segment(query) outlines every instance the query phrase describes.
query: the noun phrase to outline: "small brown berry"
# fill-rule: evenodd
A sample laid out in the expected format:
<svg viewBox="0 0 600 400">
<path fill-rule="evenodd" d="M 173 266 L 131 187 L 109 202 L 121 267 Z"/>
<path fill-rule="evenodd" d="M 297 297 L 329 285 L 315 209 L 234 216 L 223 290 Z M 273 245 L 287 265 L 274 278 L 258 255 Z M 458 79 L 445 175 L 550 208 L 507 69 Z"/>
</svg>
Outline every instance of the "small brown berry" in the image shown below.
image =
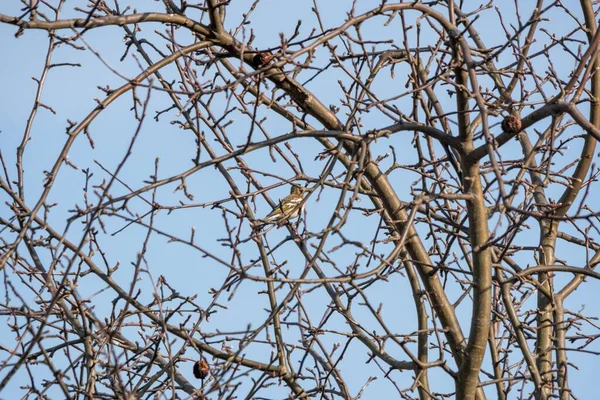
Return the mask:
<svg viewBox="0 0 600 400">
<path fill-rule="evenodd" d="M 256 54 L 253 59 L 253 63 L 256 68 L 259 68 L 264 66 L 268 64 L 273 58 L 273 54 L 268 51 L 264 51 L 266 52 L 261 52 Z"/>
<path fill-rule="evenodd" d="M 522 124 L 520 119 L 515 115 L 510 115 L 503 119 L 501 126 L 503 130 L 504 131 L 508 133 L 516 133 L 520 132 L 522 128 Z"/>
<path fill-rule="evenodd" d="M 205 379 L 208 375 L 210 371 L 210 369 L 209 365 L 206 360 L 198 360 L 194 365 L 193 369 L 193 373 L 196 378 L 199 379 Z"/>
</svg>

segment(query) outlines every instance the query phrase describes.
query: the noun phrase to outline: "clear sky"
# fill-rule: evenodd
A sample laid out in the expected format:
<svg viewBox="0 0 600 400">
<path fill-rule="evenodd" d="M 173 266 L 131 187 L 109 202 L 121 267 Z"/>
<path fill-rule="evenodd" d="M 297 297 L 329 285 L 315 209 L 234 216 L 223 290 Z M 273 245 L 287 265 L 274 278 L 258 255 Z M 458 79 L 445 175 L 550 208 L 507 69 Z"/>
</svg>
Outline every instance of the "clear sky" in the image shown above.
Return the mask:
<svg viewBox="0 0 600 400">
<path fill-rule="evenodd" d="M 105 95 L 98 87 L 116 88 L 138 74 L 143 63 L 133 51 L 121 61 L 125 47 L 122 29 L 118 26 L 89 30 L 78 44 L 82 50 L 60 45 L 54 53 L 52 63 L 80 63 L 78 67 L 64 66 L 51 69 L 40 100 L 53 109 L 39 108 L 24 158 L 26 205 L 34 206 L 43 188 L 45 172 L 51 169 L 66 140 L 67 121 L 82 121 Z M 88 131 L 93 143 L 83 134 L 78 137 L 68 159 L 76 168 L 64 165 L 47 201 L 56 204 L 49 214 L 49 222 L 62 233 L 72 210 L 98 200 L 91 188 L 110 180 L 110 174 L 122 161 L 139 124 L 131 110 L 133 97 L 127 93 L 96 118 Z M 0 149 L 10 177 L 15 178 L 16 150 L 22 139 L 37 87 L 32 77 L 40 77 L 48 44 L 48 34 L 43 31 L 27 31 L 17 39 L 15 27 L 0 23 Z M 224 214 L 233 227 L 238 227 L 233 213 L 241 211 L 234 203 L 225 203 L 224 210 L 201 205 L 230 198 L 230 188 L 216 169 L 211 166 L 185 180 L 193 200 L 177 189 L 180 180 L 158 189 L 155 201 L 164 206 L 189 205 L 170 213 L 165 209 L 155 215 L 155 229 L 186 239 L 195 228 L 195 243 L 230 263 L 236 256 L 219 240 L 228 236 L 223 222 Z M 193 133 L 170 122 L 181 119 L 176 110 L 167 111 L 155 120 L 156 112 L 170 106 L 168 96 L 159 90 L 138 89 L 137 94 L 142 101 L 149 99 L 147 115 L 119 178 L 131 188 L 144 187 L 151 178 L 158 158 L 158 179 L 174 175 L 192 167 L 196 149 Z M 157 280 L 162 277 L 183 296 L 197 296 L 194 302 L 205 307 L 213 300 L 211 289 L 220 287 L 229 269 L 182 243 L 170 241 L 168 236 L 153 235 L 146 255 L 143 274 L 136 288 L 141 290 L 138 301 L 151 302 Z M 289 37 L 301 18 L 300 37 L 307 36 L 316 24 L 311 1 L 262 0 L 251 15 L 251 23 L 238 39 L 249 38 L 251 26 L 255 49 L 274 48 L 280 44 L 280 32 Z M 223 293 L 219 301 L 224 306 L 203 323 L 203 331 L 237 331 L 261 324 L 267 314 L 268 303 L 263 284 L 246 281 L 233 293 Z M 148 229 L 116 217 L 106 217 L 95 227 L 109 266 L 121 265 L 113 277 L 127 289 Z M 388 282 L 378 282 L 367 289 L 372 305 L 384 304 L 381 313 L 391 331 L 407 334 L 414 332 L 416 324 L 411 290 L 407 280 L 398 274 Z M 364 399 L 393 398 L 398 392 L 373 362 L 359 342 L 354 340 L 338 366 L 355 396 L 371 376 L 379 376 L 365 388 Z M 295 172 L 277 156 L 264 149 L 244 157 L 264 187 L 280 181 L 269 174 L 292 178 Z M 328 69 L 306 85 L 325 104 L 343 108 L 340 86 L 351 81 L 341 70 Z M 599 365 L 597 356 L 573 351 L 568 357 L 581 370 L 571 369 L 570 382 L 579 398 L 594 398 L 595 391 L 590 376 Z M 110 315 L 116 294 L 91 274 L 79 280 L 77 290 L 93 304 L 94 310 L 101 317 Z M 311 194 L 304 223 L 313 232 L 325 226 L 333 213 L 338 197 L 334 190 Z M 370 243 L 379 222 L 379 216 L 353 213 L 342 231 L 348 240 Z M 305 139 L 290 142 L 308 176 L 316 177 L 327 163 L 316 158 L 323 149 L 315 140 Z M 412 145 L 412 133 L 377 142 L 372 148 L 374 154 L 385 155 L 393 145 L 403 166 L 419 162 Z M 590 281 L 568 300 L 568 308 L 599 316 L 598 282 Z M 325 30 L 342 25 L 353 2 L 345 0 L 317 1 Z M 491 9 L 474 22 L 487 47 L 502 45 L 507 38 L 499 28 L 497 13 Z M 385 27 L 386 18 L 380 16 L 362 27 L 369 40 L 395 40 L 394 45 L 402 46 L 398 18 Z M 307 285 L 302 298 L 314 325 L 327 313 L 330 301 L 323 288 Z M 394 79 L 386 70 L 372 88 L 382 99 L 405 90 L 407 68 L 397 65 Z M 295 244 L 288 242 L 276 251 L 276 260 L 296 278 L 306 265 Z M 238 111 L 232 112 L 227 130 L 234 146 L 244 144 L 249 131 L 248 117 Z M 358 249 L 350 246 L 334 249 L 341 239 L 334 236 L 328 244 L 329 256 L 344 269 L 355 260 Z M 417 176 L 406 168 L 392 173 L 391 180 L 403 201 L 411 198 L 410 189 Z M 293 126 L 263 107 L 258 115 L 272 136 L 290 132 Z M 566 14 L 552 13 L 543 26 L 559 37 L 573 29 L 573 22 Z M 227 29 L 236 28 L 251 1 L 237 0 L 228 5 Z M 362 114 L 363 132 L 394 123 L 379 112 Z M 132 219 L 147 212 L 152 193 L 148 192 L 128 203 Z M 140 35 L 155 41 L 163 52 L 165 43 L 154 31 L 165 31 L 159 24 L 140 24 Z M 18 395 L 28 376 L 21 370 L 1 395 L 6 399 Z M 572 251 L 560 241 L 557 254 L 568 254 L 568 265 L 583 266 L 588 255 Z M 430 379 L 436 379 L 436 390 L 453 392 L 453 384 L 444 373 L 433 369 Z M 251 240 L 239 246 L 243 265 L 258 258 L 255 244 Z M 572 58 L 556 55 L 553 67 L 561 77 L 574 68 Z M 76 244 L 81 240 L 85 220 L 80 219 L 68 227 L 67 237 Z M 120 2 L 141 11 L 161 11 L 159 2 L 138 1 Z M 353 316 L 382 333 L 368 310 L 357 305 Z M 248 191 L 248 184 L 233 161 L 225 163 L 241 190 Z M 270 349 L 256 345 L 248 348 L 245 355 L 267 362 Z M 456 311 L 467 332 L 470 315 L 470 301 L 461 302 Z M 414 373 L 394 371 L 390 376 L 401 387 L 410 386 Z M 190 369 L 196 353 L 189 348 L 186 363 L 179 364 L 180 370 L 191 382 L 195 382 Z M 286 229 L 274 229 L 266 235 L 272 248 L 287 237 Z M 20 15 L 19 4 L 13 0 L 0 3 L 0 14 Z M 515 22 L 512 2 L 503 2 L 501 15 L 506 26 Z M 532 220 L 529 235 L 519 239 L 523 245 L 535 245 L 540 237 Z M 345 344 L 345 338 L 334 333 L 320 337 L 328 349 L 338 343 Z M 327 67 L 330 55 L 321 47 L 316 53 L 315 66 Z M 266 201 L 257 196 L 255 214 L 261 218 L 271 210 Z M 231 100 L 220 94 L 214 98 L 213 110 L 224 111 Z M 198 81 L 210 82 L 215 70 L 197 67 Z M 274 201 L 289 194 L 289 186 L 283 185 L 269 192 Z M 9 217 L 8 197 L 0 191 L 0 216 Z M 292 326 L 284 328 L 289 342 L 299 344 L 299 331 Z M 110 195 L 116 197 L 131 192 L 122 183 L 114 183 Z M 334 314 L 326 327 L 348 330 L 343 320 Z M 377 2 L 357 1 L 356 15 L 372 8 Z M 184 45 L 194 40 L 184 28 L 175 33 Z M 268 389 L 274 399 L 287 394 L 286 386 Z M 457 285 L 449 285 L 449 296 L 456 301 L 462 293 Z M 84 197 L 85 170 L 93 174 L 89 182 L 88 200 Z M 406 12 L 406 18 L 416 32 L 416 12 Z M 423 23 L 421 29 L 432 34 L 425 46 L 435 42 L 434 31 Z M 535 263 L 531 257 L 515 257 L 524 267 Z M 161 71 L 173 80 L 177 76 L 173 65 Z M 302 82 L 314 76 L 315 70 L 303 72 L 297 79 Z M 507 158 L 520 149 L 515 143 L 505 148 Z M 128 328 L 131 338 L 152 334 Z M 392 245 L 378 244 L 377 253 L 388 253 Z M 579 141 L 564 154 L 571 155 L 579 153 Z M 442 96 L 445 106 L 454 111 L 452 98 Z M 337 276 L 339 272 L 323 262 L 326 273 Z M 398 348 L 389 352 L 403 361 L 406 357 Z M 379 166 L 384 170 L 393 164 L 390 156 Z M 531 14 L 527 4 L 520 4 L 522 16 Z M 242 238 L 251 234 L 247 223 L 242 226 Z M 549 194 L 559 196 L 560 188 L 548 187 Z M 371 207 L 366 196 L 357 207 Z M 263 270 L 254 266 L 249 272 L 259 276 Z M 80 15 L 69 10 L 62 17 L 67 18 Z M 2 231 L 3 238 L 10 241 L 15 236 Z M 182 322 L 186 317 L 176 316 L 171 323 Z M 545 45 L 541 38 L 533 53 Z M 558 284 L 572 277 L 558 276 Z M 397 102 L 412 104 L 410 97 Z M 333 172 L 340 174 L 344 171 L 338 165 Z M 210 139 L 219 154 L 224 152 Z M 1 297 L 9 296 L 2 286 Z M 280 146 L 290 158 L 293 153 Z M 487 387 L 493 399 L 493 386 Z M 319 129 L 317 121 L 307 119 Z M 100 254 L 94 257 L 103 265 Z M 201 162 L 209 159 L 203 152 Z M 576 6 L 571 12 L 581 14 Z M 343 110 L 337 117 L 346 118 Z"/>
</svg>

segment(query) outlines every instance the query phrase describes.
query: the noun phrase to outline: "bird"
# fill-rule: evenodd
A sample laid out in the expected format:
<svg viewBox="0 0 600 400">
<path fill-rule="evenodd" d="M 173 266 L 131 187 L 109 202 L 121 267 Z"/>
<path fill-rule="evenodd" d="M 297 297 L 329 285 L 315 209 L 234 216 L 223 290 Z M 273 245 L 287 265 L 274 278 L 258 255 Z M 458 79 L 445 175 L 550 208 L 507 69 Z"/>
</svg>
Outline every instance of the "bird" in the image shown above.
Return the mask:
<svg viewBox="0 0 600 400">
<path fill-rule="evenodd" d="M 275 206 L 271 212 L 262 220 L 267 223 L 273 223 L 280 224 L 288 220 L 298 217 L 302 212 L 304 208 L 304 192 L 307 190 L 297 185 L 292 185 L 289 195 L 283 199 L 280 199 L 279 203 Z"/>
</svg>

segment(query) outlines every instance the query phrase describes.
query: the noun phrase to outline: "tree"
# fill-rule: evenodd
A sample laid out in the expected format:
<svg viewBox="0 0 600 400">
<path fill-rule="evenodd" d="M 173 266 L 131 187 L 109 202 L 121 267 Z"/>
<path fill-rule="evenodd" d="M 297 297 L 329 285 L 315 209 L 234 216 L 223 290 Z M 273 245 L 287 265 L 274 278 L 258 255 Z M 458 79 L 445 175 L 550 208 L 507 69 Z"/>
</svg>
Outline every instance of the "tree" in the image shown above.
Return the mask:
<svg viewBox="0 0 600 400">
<path fill-rule="evenodd" d="M 597 264 L 600 259 L 595 156 L 600 130 L 597 12 L 590 0 L 575 2 L 490 2 L 479 7 L 467 2 L 369 2 L 185 1 L 140 2 L 89 0 L 84 9 L 81 2 L 24 1 L 1 5 L 0 16 L 5 58 L 1 160 L 2 320 L 7 326 L 1 340 L 0 391 L 13 397 L 80 398 L 449 398 L 568 398 L 593 393 L 592 375 L 598 354 Z M 293 190 L 299 209 L 280 201 Z M 39 71 L 26 83 L 33 66 Z"/>
</svg>

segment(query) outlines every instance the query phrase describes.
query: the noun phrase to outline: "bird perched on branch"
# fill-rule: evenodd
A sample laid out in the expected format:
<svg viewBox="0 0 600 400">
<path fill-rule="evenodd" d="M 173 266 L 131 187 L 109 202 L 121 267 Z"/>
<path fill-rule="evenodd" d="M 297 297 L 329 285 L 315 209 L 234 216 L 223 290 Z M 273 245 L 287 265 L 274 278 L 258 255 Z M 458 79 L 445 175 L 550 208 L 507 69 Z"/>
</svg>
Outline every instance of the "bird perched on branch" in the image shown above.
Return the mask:
<svg viewBox="0 0 600 400">
<path fill-rule="evenodd" d="M 273 209 L 263 220 L 267 223 L 273 223 L 280 224 L 288 220 L 298 217 L 304 208 L 304 192 L 307 190 L 299 186 L 292 185 L 291 190 L 289 195 L 283 199 L 281 199 L 277 205 Z"/>
</svg>

